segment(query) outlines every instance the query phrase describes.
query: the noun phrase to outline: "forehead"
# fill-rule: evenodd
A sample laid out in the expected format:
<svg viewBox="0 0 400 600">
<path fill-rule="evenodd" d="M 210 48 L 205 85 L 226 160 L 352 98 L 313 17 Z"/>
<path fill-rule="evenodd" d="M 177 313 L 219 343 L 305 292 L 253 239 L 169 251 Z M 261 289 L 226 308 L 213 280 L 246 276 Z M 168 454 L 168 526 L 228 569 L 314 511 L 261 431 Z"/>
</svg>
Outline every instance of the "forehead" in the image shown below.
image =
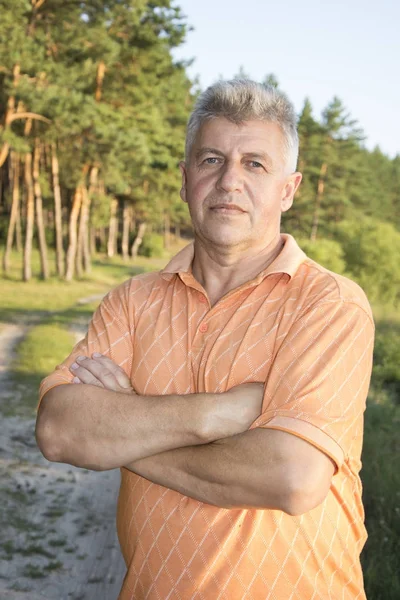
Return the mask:
<svg viewBox="0 0 400 600">
<path fill-rule="evenodd" d="M 206 120 L 200 128 L 195 140 L 194 147 L 196 152 L 205 147 L 215 148 L 223 152 L 237 151 L 242 154 L 263 151 L 277 158 L 283 154 L 284 140 L 281 128 L 277 123 L 262 121 L 248 121 L 238 124 L 231 122 L 223 117 Z"/>
</svg>

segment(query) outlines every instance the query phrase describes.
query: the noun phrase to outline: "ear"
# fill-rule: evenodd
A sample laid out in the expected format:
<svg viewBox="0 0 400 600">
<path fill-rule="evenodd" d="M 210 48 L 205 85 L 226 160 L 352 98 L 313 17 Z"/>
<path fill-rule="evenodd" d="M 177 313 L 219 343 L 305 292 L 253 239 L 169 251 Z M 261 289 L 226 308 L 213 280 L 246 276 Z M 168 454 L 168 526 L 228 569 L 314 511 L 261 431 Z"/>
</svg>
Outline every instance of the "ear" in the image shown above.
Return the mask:
<svg viewBox="0 0 400 600">
<path fill-rule="evenodd" d="M 301 182 L 302 178 L 302 174 L 300 172 L 296 172 L 291 174 L 287 180 L 285 185 L 283 189 L 281 201 L 281 211 L 284 212 L 288 211 L 291 207 L 293 203 L 294 196 Z"/>
<path fill-rule="evenodd" d="M 182 182 L 180 192 L 181 199 L 185 202 L 187 202 L 186 191 L 187 178 L 187 174 L 186 165 L 184 161 L 179 162 L 179 166 L 182 176 Z"/>
</svg>

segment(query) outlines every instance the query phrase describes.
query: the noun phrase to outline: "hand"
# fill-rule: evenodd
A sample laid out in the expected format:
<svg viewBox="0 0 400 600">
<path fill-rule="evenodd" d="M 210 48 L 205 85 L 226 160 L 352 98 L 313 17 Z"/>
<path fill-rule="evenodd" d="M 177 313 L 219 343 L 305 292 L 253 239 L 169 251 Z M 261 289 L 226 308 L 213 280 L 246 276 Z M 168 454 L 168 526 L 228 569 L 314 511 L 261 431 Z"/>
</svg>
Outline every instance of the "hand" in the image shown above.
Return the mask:
<svg viewBox="0 0 400 600">
<path fill-rule="evenodd" d="M 91 358 L 83 356 L 79 356 L 76 360 L 76 362 L 71 365 L 70 370 L 74 376 L 73 383 L 80 383 L 89 384 L 104 388 L 112 391 L 132 394 L 134 392 L 130 380 L 125 371 L 110 359 L 98 353 L 94 353 Z"/>
<path fill-rule="evenodd" d="M 211 438 L 217 439 L 234 435 L 247 431 L 250 426 L 257 418 L 261 413 L 264 391 L 264 383 L 246 383 L 234 387 L 224 393 L 217 395 L 208 414 L 206 427 Z"/>
</svg>

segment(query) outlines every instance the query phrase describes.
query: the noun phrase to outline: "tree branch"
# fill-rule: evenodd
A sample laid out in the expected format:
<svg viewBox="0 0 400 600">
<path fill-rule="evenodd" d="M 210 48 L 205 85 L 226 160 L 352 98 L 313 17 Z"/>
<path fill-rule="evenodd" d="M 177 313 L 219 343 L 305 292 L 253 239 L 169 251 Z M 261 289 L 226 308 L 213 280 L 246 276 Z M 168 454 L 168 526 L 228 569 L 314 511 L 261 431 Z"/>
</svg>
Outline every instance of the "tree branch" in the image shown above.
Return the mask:
<svg viewBox="0 0 400 600">
<path fill-rule="evenodd" d="M 19 113 L 15 113 L 11 115 L 8 121 L 8 123 L 10 123 L 15 120 L 19 119 L 23 119 L 27 118 L 39 120 L 50 124 L 51 122 L 52 121 L 43 116 L 30 112 L 21 112 Z"/>
<path fill-rule="evenodd" d="M 46 0 L 32 0 L 32 4 L 34 9 L 37 10 L 43 5 Z"/>
</svg>

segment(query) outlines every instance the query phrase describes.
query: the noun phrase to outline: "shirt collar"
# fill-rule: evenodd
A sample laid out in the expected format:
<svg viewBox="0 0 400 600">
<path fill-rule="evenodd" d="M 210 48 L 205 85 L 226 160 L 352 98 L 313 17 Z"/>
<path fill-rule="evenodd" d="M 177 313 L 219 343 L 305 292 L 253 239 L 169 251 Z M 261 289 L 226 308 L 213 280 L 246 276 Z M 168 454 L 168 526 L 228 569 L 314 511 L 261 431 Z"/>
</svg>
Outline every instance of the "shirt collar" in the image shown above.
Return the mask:
<svg viewBox="0 0 400 600">
<path fill-rule="evenodd" d="M 280 234 L 284 243 L 283 247 L 279 254 L 271 264 L 257 275 L 256 279 L 260 281 L 268 275 L 282 273 L 288 274 L 290 278 L 294 275 L 299 267 L 307 258 L 306 254 L 302 251 L 293 237 L 288 234 Z M 177 274 L 186 273 L 191 274 L 192 270 L 192 264 L 194 256 L 194 242 L 192 242 L 175 255 L 167 265 L 161 272 L 162 275 Z"/>
</svg>

